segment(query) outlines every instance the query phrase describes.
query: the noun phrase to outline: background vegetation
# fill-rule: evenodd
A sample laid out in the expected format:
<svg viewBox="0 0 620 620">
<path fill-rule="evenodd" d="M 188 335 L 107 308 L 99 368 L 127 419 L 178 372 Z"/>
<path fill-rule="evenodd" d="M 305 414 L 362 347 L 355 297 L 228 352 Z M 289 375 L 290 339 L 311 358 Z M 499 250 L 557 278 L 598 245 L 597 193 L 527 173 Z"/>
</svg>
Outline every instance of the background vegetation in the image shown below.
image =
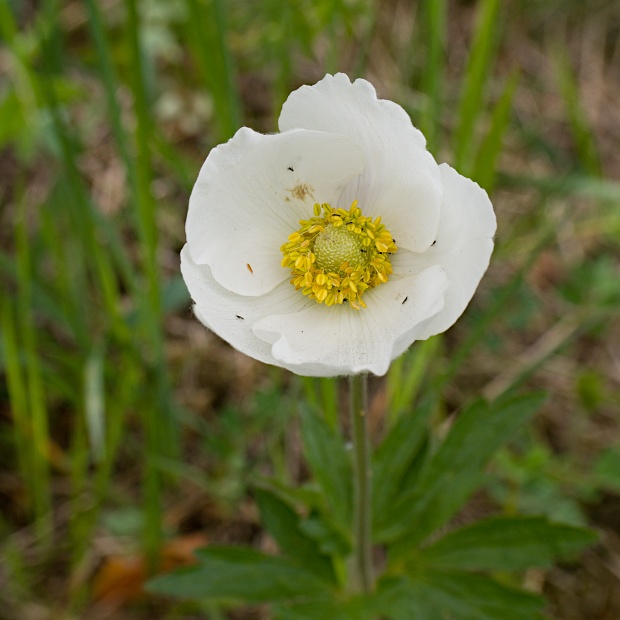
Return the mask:
<svg viewBox="0 0 620 620">
<path fill-rule="evenodd" d="M 292 89 L 338 70 L 370 79 L 381 95 L 401 103 L 424 133 L 438 161 L 447 161 L 490 191 L 500 224 L 492 266 L 466 316 L 447 334 L 413 346 L 373 388 L 371 425 L 378 438 L 431 387 L 441 390 L 442 402 L 432 417 L 438 434 L 460 405 L 474 396 L 498 397 L 523 385 L 545 389 L 550 396 L 538 416 L 495 458 L 482 488 L 458 519 L 462 522 L 494 512 L 542 514 L 567 523 L 588 524 L 600 532 L 600 542 L 574 563 L 524 574 L 525 587 L 548 596 L 550 616 L 565 620 L 612 620 L 620 616 L 620 187 L 620 97 L 620 5 L 610 0 L 479 0 L 475 2 L 439 0 L 177 0 L 1 0 L 0 15 L 0 616 L 10 620 L 60 618 L 266 618 L 264 608 L 233 612 L 174 603 L 141 593 L 146 573 L 190 562 L 192 549 L 213 542 L 243 542 L 268 551 L 274 544 L 260 529 L 251 484 L 267 472 L 291 483 L 308 477 L 301 457 L 296 404 L 305 399 L 320 405 L 334 425 L 341 395 L 334 380 L 304 380 L 246 359 L 202 328 L 189 311 L 189 298 L 178 270 L 187 197 L 207 151 L 243 125 L 274 132 L 281 104 Z"/>
</svg>

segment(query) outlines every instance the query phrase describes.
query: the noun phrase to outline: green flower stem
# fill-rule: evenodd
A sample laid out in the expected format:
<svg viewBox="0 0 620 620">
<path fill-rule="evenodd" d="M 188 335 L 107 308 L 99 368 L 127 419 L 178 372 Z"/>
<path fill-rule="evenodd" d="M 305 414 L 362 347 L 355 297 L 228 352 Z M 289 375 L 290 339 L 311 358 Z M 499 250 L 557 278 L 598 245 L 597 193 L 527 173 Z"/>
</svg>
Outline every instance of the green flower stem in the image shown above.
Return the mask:
<svg viewBox="0 0 620 620">
<path fill-rule="evenodd" d="M 351 580 L 351 586 L 355 591 L 368 593 L 373 590 L 371 528 L 371 482 L 370 443 L 367 420 L 368 404 L 368 376 L 364 374 L 350 377 L 350 402 L 354 455 L 354 495 L 353 532 L 354 536 L 353 561 Z"/>
</svg>

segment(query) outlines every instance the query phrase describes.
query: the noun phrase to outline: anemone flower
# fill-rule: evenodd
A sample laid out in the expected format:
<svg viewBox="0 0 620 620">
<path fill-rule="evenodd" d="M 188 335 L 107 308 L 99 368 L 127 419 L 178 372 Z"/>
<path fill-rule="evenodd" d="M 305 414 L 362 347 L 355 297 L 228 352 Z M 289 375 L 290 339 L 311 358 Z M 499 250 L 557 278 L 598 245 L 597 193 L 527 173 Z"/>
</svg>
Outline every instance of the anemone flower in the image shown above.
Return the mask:
<svg viewBox="0 0 620 620">
<path fill-rule="evenodd" d="M 327 75 L 314 86 L 303 86 L 289 95 L 279 118 L 280 133 L 264 135 L 242 127 L 231 140 L 210 151 L 191 194 L 186 225 L 187 243 L 181 253 L 183 273 L 199 320 L 238 350 L 254 358 L 308 376 L 355 375 L 361 373 L 385 374 L 391 362 L 417 340 L 424 340 L 449 328 L 465 310 L 488 266 L 497 222 L 487 192 L 446 164 L 438 165 L 426 148 L 425 138 L 400 105 L 378 98 L 372 84 L 360 78 L 352 83 L 345 74 Z"/>
</svg>

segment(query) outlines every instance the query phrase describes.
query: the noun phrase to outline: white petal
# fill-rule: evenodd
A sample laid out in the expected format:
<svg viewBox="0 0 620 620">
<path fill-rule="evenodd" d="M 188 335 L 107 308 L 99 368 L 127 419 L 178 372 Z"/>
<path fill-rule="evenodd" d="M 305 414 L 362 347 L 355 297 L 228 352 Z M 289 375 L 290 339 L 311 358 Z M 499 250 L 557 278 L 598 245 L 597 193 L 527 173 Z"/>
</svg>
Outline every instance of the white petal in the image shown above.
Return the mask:
<svg viewBox="0 0 620 620">
<path fill-rule="evenodd" d="M 350 182 L 341 197 L 338 207 L 348 208 L 353 200 L 358 199 L 364 215 L 379 216 L 394 235 L 398 246 L 415 251 L 424 251 L 435 240 L 440 216 L 441 184 L 436 162 L 425 148 L 425 140 L 420 131 L 414 128 L 407 113 L 396 103 L 386 100 L 377 99 L 374 87 L 367 81 L 359 79 L 352 84 L 345 74 L 328 75 L 314 86 L 303 86 L 289 96 L 283 107 L 278 124 L 282 131 L 298 128 L 340 133 L 358 142 L 363 148 L 366 161 L 364 173 Z"/>
<path fill-rule="evenodd" d="M 335 204 L 343 188 L 364 166 L 363 152 L 355 142 L 341 135 L 305 130 L 297 130 L 274 135 L 263 135 L 242 127 L 230 141 L 212 150 L 202 168 L 191 195 L 186 225 L 187 243 L 194 263 L 209 265 L 214 279 L 228 290 L 243 295 L 261 295 L 271 290 L 279 283 L 289 278 L 289 271 L 280 267 L 282 256 L 279 249 L 290 234 L 299 228 L 299 220 L 312 216 L 315 202 Z"/>
<path fill-rule="evenodd" d="M 272 312 L 297 312 L 311 303 L 316 306 L 316 302 L 307 299 L 288 282 L 284 282 L 265 295 L 258 297 L 249 297 L 230 292 L 217 283 L 212 276 L 208 265 L 198 265 L 193 261 L 187 243 L 181 251 L 181 271 L 194 303 L 194 311 L 197 317 L 203 324 L 244 354 L 263 362 L 276 365 L 282 365 L 271 355 L 271 346 L 253 334 L 251 327 L 256 320 Z"/>
<path fill-rule="evenodd" d="M 416 255 L 409 253 L 403 254 L 402 259 L 408 264 L 401 267 L 414 271 L 421 271 L 435 264 L 439 264 L 448 276 L 449 284 L 445 294 L 445 304 L 442 311 L 424 324 L 420 338 L 425 339 L 435 334 L 443 332 L 453 325 L 466 308 L 488 266 L 493 249 L 493 239 L 496 229 L 496 220 L 491 203 L 486 192 L 474 182 L 460 175 L 452 168 L 446 164 L 439 166 L 444 189 L 444 194 L 439 228 L 435 245 L 422 254 Z"/>
<path fill-rule="evenodd" d="M 392 359 L 403 351 L 394 352 L 402 338 L 410 342 L 418 338 L 417 326 L 440 311 L 443 306 L 443 293 L 447 284 L 446 276 L 438 265 L 420 273 L 390 281 L 366 293 L 364 298 L 369 307 L 357 311 L 347 305 L 327 307 L 315 303 L 296 313 L 278 314 L 264 317 L 254 325 L 253 330 L 257 336 L 273 345 L 271 352 L 278 364 L 298 374 L 323 377 L 371 372 L 379 376 L 386 373 Z"/>
</svg>

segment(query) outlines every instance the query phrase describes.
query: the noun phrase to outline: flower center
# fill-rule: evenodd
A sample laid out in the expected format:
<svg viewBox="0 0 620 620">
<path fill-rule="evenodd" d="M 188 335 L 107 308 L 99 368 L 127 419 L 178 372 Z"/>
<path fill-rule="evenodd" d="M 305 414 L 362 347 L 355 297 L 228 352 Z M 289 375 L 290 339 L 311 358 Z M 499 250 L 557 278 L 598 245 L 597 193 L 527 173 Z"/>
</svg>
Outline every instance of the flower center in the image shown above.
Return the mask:
<svg viewBox="0 0 620 620">
<path fill-rule="evenodd" d="M 292 278 L 290 282 L 311 299 L 329 306 L 347 301 L 356 309 L 367 306 L 362 299 L 364 292 L 387 281 L 393 269 L 388 255 L 395 253 L 398 249 L 391 234 L 381 222 L 381 217 L 374 219 L 363 216 L 355 200 L 348 211 L 341 209 L 334 210 L 329 204 L 315 204 L 314 209 L 315 216 L 308 220 L 301 220 L 299 230 L 289 235 L 288 242 L 280 246 L 283 254 L 282 267 L 291 269 Z"/>
</svg>

